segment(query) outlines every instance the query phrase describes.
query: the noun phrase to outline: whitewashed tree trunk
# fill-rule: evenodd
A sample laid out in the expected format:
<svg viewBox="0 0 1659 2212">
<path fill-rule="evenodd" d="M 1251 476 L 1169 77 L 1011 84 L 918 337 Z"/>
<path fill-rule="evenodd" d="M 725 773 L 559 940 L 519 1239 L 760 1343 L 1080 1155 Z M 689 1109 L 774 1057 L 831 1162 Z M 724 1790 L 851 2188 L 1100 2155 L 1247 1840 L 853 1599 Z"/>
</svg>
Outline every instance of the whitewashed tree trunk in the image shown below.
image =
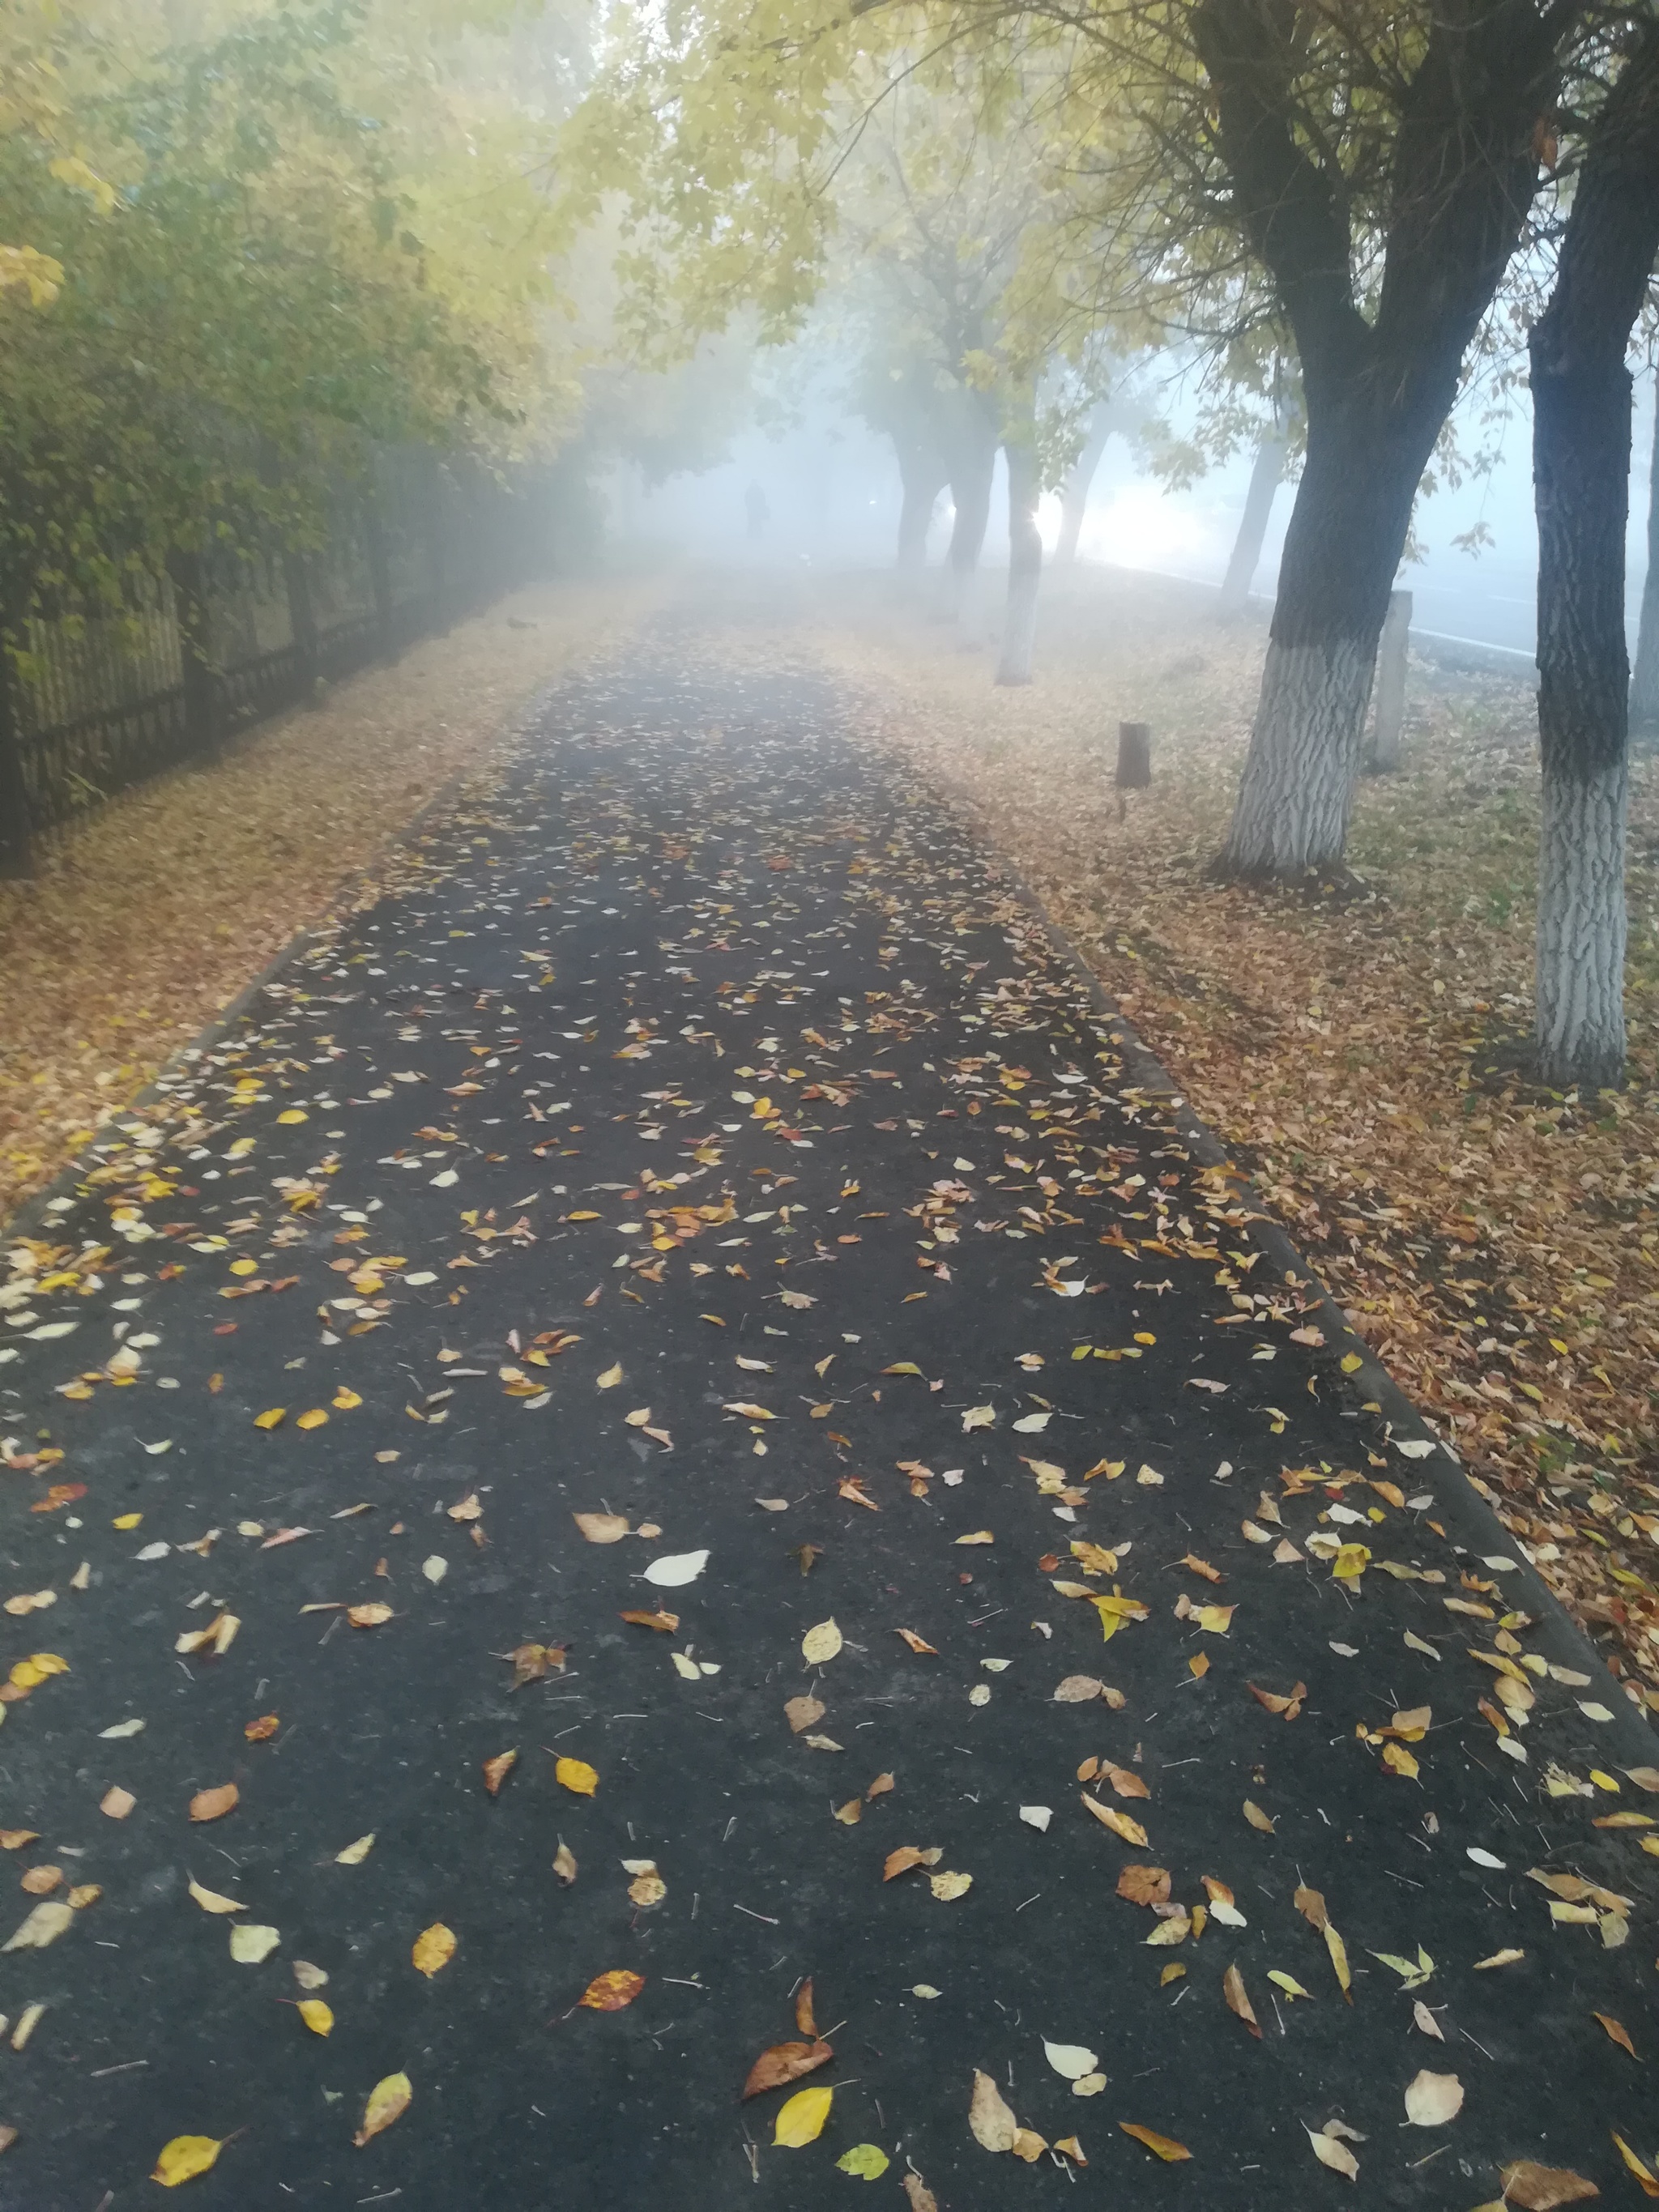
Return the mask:
<svg viewBox="0 0 1659 2212">
<path fill-rule="evenodd" d="M 1031 682 L 1036 614 L 1042 564 L 1042 544 L 1036 519 L 1041 485 L 1034 416 L 1027 416 L 1005 441 L 1008 483 L 1010 557 L 1006 622 L 995 684 L 1006 687 L 1024 686 Z"/>
<path fill-rule="evenodd" d="M 1629 717 L 1631 726 L 1650 732 L 1659 727 L 1659 398 L 1656 395 L 1650 475 L 1650 491 L 1647 525 L 1647 561 L 1640 611 L 1638 647 L 1630 689 Z"/>
<path fill-rule="evenodd" d="M 1375 633 L 1368 645 L 1353 637 L 1339 638 L 1330 645 L 1269 643 L 1249 753 L 1224 860 L 1225 872 L 1243 877 L 1292 876 L 1341 861 L 1375 659 Z"/>
<path fill-rule="evenodd" d="M 1626 1055 L 1623 985 L 1627 926 L 1625 882 L 1627 769 L 1623 755 L 1582 776 L 1546 775 L 1542 792 L 1536 960 L 1536 1030 L 1540 1076 L 1547 1084 L 1596 1088 L 1619 1083 Z"/>
</svg>

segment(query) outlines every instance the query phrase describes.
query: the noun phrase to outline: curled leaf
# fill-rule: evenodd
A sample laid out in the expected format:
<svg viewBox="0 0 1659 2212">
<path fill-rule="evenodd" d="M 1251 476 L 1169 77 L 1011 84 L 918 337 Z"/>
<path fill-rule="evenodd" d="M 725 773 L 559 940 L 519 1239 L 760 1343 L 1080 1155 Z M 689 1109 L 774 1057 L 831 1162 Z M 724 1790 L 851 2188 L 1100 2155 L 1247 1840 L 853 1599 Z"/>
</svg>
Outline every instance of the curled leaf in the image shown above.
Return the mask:
<svg viewBox="0 0 1659 2212">
<path fill-rule="evenodd" d="M 482 1762 L 482 1770 L 486 1789 L 492 1798 L 497 1796 L 505 1780 L 518 1761 L 519 1753 L 516 1747 L 495 1755 Z"/>
<path fill-rule="evenodd" d="M 994 2079 L 982 2070 L 975 2069 L 969 2117 L 970 2130 L 976 2141 L 988 2151 L 1000 2153 L 1013 2149 L 1019 2126 L 1014 2114 L 1004 2100 Z"/>
<path fill-rule="evenodd" d="M 1122 2131 L 1139 2142 L 1163 2161 L 1174 2162 L 1191 2159 L 1192 2152 L 1182 2143 L 1138 2124 L 1120 2121 L 1118 2124 Z"/>
<path fill-rule="evenodd" d="M 834 2056 L 831 2045 L 816 2038 L 811 2041 L 790 2041 L 764 2050 L 754 2063 L 745 2081 L 740 2097 L 744 2100 L 794 2081 L 829 2062 Z"/>
</svg>

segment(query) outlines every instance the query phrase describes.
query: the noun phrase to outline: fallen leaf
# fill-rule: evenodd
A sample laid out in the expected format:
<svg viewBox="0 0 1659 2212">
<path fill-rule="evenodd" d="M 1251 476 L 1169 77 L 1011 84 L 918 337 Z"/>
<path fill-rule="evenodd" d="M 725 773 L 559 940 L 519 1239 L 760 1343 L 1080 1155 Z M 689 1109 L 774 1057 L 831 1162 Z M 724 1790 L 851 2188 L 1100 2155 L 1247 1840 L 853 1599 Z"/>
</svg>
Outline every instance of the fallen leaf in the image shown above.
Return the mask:
<svg viewBox="0 0 1659 2212">
<path fill-rule="evenodd" d="M 74 1907 L 64 1901 L 49 1901 L 37 1905 L 1 1948 L 7 1952 L 32 1948 L 43 1949 L 57 1940 L 72 1923 L 76 1916 Z"/>
<path fill-rule="evenodd" d="M 334 2022 L 334 2014 L 326 2002 L 320 1999 L 309 1998 L 298 2001 L 296 2008 L 302 2021 L 312 2033 L 325 2038 L 331 2033 Z"/>
<path fill-rule="evenodd" d="M 1053 2043 L 1044 2039 L 1044 2053 L 1049 2066 L 1064 2079 L 1073 2082 L 1095 2072 L 1098 2065 L 1097 2055 L 1083 2046 Z"/>
<path fill-rule="evenodd" d="M 366 2105 L 362 2124 L 353 2139 L 356 2147 L 362 2147 L 396 2122 L 409 2106 L 412 2095 L 412 2086 L 407 2075 L 400 2072 L 381 2078 L 371 2093 Z"/>
<path fill-rule="evenodd" d="M 1130 1817 L 1084 1794 L 1081 1802 L 1095 1818 L 1133 1847 L 1146 1848 L 1148 1844 L 1146 1832 Z"/>
<path fill-rule="evenodd" d="M 503 1783 L 518 1761 L 519 1753 L 515 1747 L 482 1762 L 482 1771 L 486 1789 L 492 1798 L 498 1796 Z"/>
<path fill-rule="evenodd" d="M 618 1385 L 623 1380 L 623 1368 L 619 1361 L 597 1376 L 597 1386 L 602 1390 L 607 1390 Z"/>
<path fill-rule="evenodd" d="M 229 1933 L 229 1948 L 232 1960 L 238 1963 L 258 1965 L 263 1962 L 281 1943 L 280 1933 L 275 1927 L 240 1922 Z"/>
<path fill-rule="evenodd" d="M 1600 2196 L 1597 2185 L 1571 2170 L 1549 2168 L 1525 2159 L 1503 2166 L 1499 2170 L 1504 2202 L 1519 2209 L 1519 2212 L 1553 2212 L 1556 2207 Z"/>
<path fill-rule="evenodd" d="M 345 1610 L 345 1616 L 351 1627 L 364 1629 L 372 1628 L 384 1624 L 393 1617 L 393 1608 L 382 1601 L 349 1606 Z"/>
<path fill-rule="evenodd" d="M 592 1797 L 596 1792 L 599 1778 L 596 1770 L 586 1762 L 573 1758 L 561 1757 L 556 1762 L 555 1778 L 562 1786 L 575 1794 Z"/>
<path fill-rule="evenodd" d="M 988 2151 L 1000 2153 L 1013 2149 L 1018 2124 L 991 2076 L 975 2069 L 969 2113 L 969 2128 L 975 2140 Z"/>
<path fill-rule="evenodd" d="M 1250 1826 L 1263 1833 L 1271 1834 L 1275 1832 L 1275 1821 L 1252 1801 L 1245 1800 L 1243 1808 L 1243 1815 Z"/>
<path fill-rule="evenodd" d="M 817 2139 L 822 2132 L 832 2106 L 834 2089 L 821 2087 L 799 2091 L 781 2106 L 775 2118 L 774 2146 L 799 2148 Z"/>
<path fill-rule="evenodd" d="M 696 1580 L 702 1572 L 710 1554 L 707 1548 L 682 1554 L 664 1556 L 653 1560 L 644 1571 L 644 1579 L 659 1587 L 682 1587 Z"/>
<path fill-rule="evenodd" d="M 244 1724 L 244 1737 L 250 1741 L 266 1741 L 276 1734 L 280 1727 L 280 1717 L 272 1712 Z"/>
<path fill-rule="evenodd" d="M 568 1887 L 578 1877 L 578 1861 L 561 1837 L 552 1863 L 552 1869 L 562 1884 Z"/>
<path fill-rule="evenodd" d="M 854 2177 L 872 2180 L 878 2179 L 888 2170 L 890 2162 L 886 2154 L 872 2143 L 862 2143 L 851 2148 L 836 2161 L 836 2169 Z"/>
<path fill-rule="evenodd" d="M 1115 1893 L 1126 1900 L 1139 1905 L 1150 1906 L 1168 1902 L 1170 1893 L 1170 1876 L 1167 1869 L 1141 1863 L 1131 1863 L 1121 1869 Z"/>
<path fill-rule="evenodd" d="M 100 1803 L 100 1809 L 106 1816 L 116 1820 L 125 1820 L 133 1809 L 137 1802 L 134 1794 L 116 1784 L 108 1790 Z"/>
<path fill-rule="evenodd" d="M 936 1649 L 916 1632 L 908 1628 L 899 1628 L 896 1632 L 907 1644 L 912 1652 L 919 1656 L 938 1656 Z"/>
<path fill-rule="evenodd" d="M 628 1970 L 611 1970 L 592 1979 L 578 2002 L 583 2007 L 599 2011 L 617 2011 L 632 2004 L 646 1985 L 645 1978 Z"/>
<path fill-rule="evenodd" d="M 191 1799 L 188 1809 L 191 1822 L 206 1822 L 221 1818 L 231 1812 L 240 1802 L 240 1790 L 234 1782 L 200 1791 Z"/>
<path fill-rule="evenodd" d="M 840 1653 L 843 1647 L 842 1632 L 833 1617 L 808 1629 L 800 1642 L 803 1658 L 811 1665 L 825 1665 Z"/>
<path fill-rule="evenodd" d="M 1593 2015 L 1603 2027 L 1607 2035 L 1633 2058 L 1639 2058 L 1627 2030 L 1614 2017 L 1598 2011 Z"/>
<path fill-rule="evenodd" d="M 1188 2148 L 1177 2141 L 1162 2135 L 1140 2124 L 1120 2120 L 1118 2124 L 1121 2130 L 1140 2142 L 1165 2163 L 1189 2160 L 1193 2154 Z"/>
<path fill-rule="evenodd" d="M 210 2170 L 229 2138 L 216 2140 L 201 2136 L 179 2136 L 170 2140 L 163 2148 L 149 2178 L 165 2186 L 175 2187 Z"/>
<path fill-rule="evenodd" d="M 440 1921 L 428 1927 L 416 1939 L 411 1950 L 412 1963 L 422 1974 L 430 1978 L 449 1963 L 457 1948 L 457 1939 L 452 1929 Z"/>
<path fill-rule="evenodd" d="M 930 1876 L 930 1888 L 934 1898 L 940 1901 L 952 1901 L 966 1893 L 973 1884 L 973 1876 L 959 1872 L 943 1871 Z"/>
<path fill-rule="evenodd" d="M 1345 2143 L 1331 2135 L 1308 2130 L 1310 2145 L 1319 2161 L 1327 2167 L 1342 2174 L 1352 2181 L 1357 2181 L 1359 2171 L 1358 2162 Z"/>
<path fill-rule="evenodd" d="M 800 1695 L 786 1701 L 784 1710 L 793 1732 L 798 1734 L 811 1727 L 823 1717 L 827 1709 L 822 1702 L 809 1696 Z"/>
<path fill-rule="evenodd" d="M 1427 2127 L 1443 2125 L 1457 2116 L 1464 2102 L 1464 2092 L 1459 2077 L 1450 2074 L 1438 2074 L 1425 2069 L 1419 2072 L 1405 2089 L 1404 2097 L 1407 2118 L 1413 2124 Z"/>
<path fill-rule="evenodd" d="M 375 1832 L 371 1832 L 350 1844 L 336 1856 L 336 1863 L 345 1865 L 361 1864 L 368 1856 L 375 1841 Z"/>
<path fill-rule="evenodd" d="M 188 1893 L 201 1908 L 209 1913 L 219 1915 L 234 1915 L 246 1909 L 241 1902 L 210 1890 L 195 1881 L 192 1876 L 188 1881 Z"/>
<path fill-rule="evenodd" d="M 763 2051 L 752 2065 L 741 2093 L 742 2100 L 778 2087 L 816 2069 L 833 2058 L 833 2051 L 830 2044 L 816 2039 L 811 2041 L 792 2041 L 775 2045 Z"/>
<path fill-rule="evenodd" d="M 1230 1965 L 1224 1978 L 1223 1992 L 1225 2004 L 1245 2025 L 1257 2039 L 1261 2039 L 1261 2032 L 1237 1965 Z"/>
<path fill-rule="evenodd" d="M 572 1516 L 583 1536 L 590 1544 L 608 1545 L 620 1540 L 630 1534 L 630 1525 L 626 1516 L 611 1514 L 576 1512 Z"/>
</svg>

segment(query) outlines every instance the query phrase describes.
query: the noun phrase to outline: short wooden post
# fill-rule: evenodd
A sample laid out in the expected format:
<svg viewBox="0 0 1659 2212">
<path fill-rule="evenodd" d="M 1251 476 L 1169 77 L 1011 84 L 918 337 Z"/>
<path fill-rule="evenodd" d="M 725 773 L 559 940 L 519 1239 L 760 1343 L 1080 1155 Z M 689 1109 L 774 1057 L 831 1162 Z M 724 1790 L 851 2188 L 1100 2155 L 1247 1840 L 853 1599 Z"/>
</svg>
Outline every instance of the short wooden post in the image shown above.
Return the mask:
<svg viewBox="0 0 1659 2212">
<path fill-rule="evenodd" d="M 1120 721 L 1115 784 L 1119 789 L 1148 787 L 1152 782 L 1151 754 L 1152 725 L 1144 722 Z"/>
<path fill-rule="evenodd" d="M 1376 713 L 1368 764 L 1370 773 L 1392 773 L 1399 768 L 1406 694 L 1409 634 L 1413 599 L 1410 592 L 1395 591 L 1391 595 L 1379 646 L 1376 677 Z"/>
<path fill-rule="evenodd" d="M 0 879 L 27 878 L 33 873 L 30 808 L 23 773 L 21 734 L 16 703 L 16 679 L 11 656 L 5 645 L 3 632 L 0 632 Z"/>
</svg>

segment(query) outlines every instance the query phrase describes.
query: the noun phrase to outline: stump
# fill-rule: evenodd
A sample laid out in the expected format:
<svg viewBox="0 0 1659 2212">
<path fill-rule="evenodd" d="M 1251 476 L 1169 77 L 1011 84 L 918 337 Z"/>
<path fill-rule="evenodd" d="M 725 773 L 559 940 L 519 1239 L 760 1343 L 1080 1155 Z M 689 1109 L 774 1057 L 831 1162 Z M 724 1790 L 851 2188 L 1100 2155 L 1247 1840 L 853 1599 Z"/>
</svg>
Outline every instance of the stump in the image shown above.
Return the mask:
<svg viewBox="0 0 1659 2212">
<path fill-rule="evenodd" d="M 1120 721 L 1115 784 L 1119 789 L 1147 787 L 1152 781 L 1150 754 L 1152 732 L 1150 723 Z"/>
</svg>

